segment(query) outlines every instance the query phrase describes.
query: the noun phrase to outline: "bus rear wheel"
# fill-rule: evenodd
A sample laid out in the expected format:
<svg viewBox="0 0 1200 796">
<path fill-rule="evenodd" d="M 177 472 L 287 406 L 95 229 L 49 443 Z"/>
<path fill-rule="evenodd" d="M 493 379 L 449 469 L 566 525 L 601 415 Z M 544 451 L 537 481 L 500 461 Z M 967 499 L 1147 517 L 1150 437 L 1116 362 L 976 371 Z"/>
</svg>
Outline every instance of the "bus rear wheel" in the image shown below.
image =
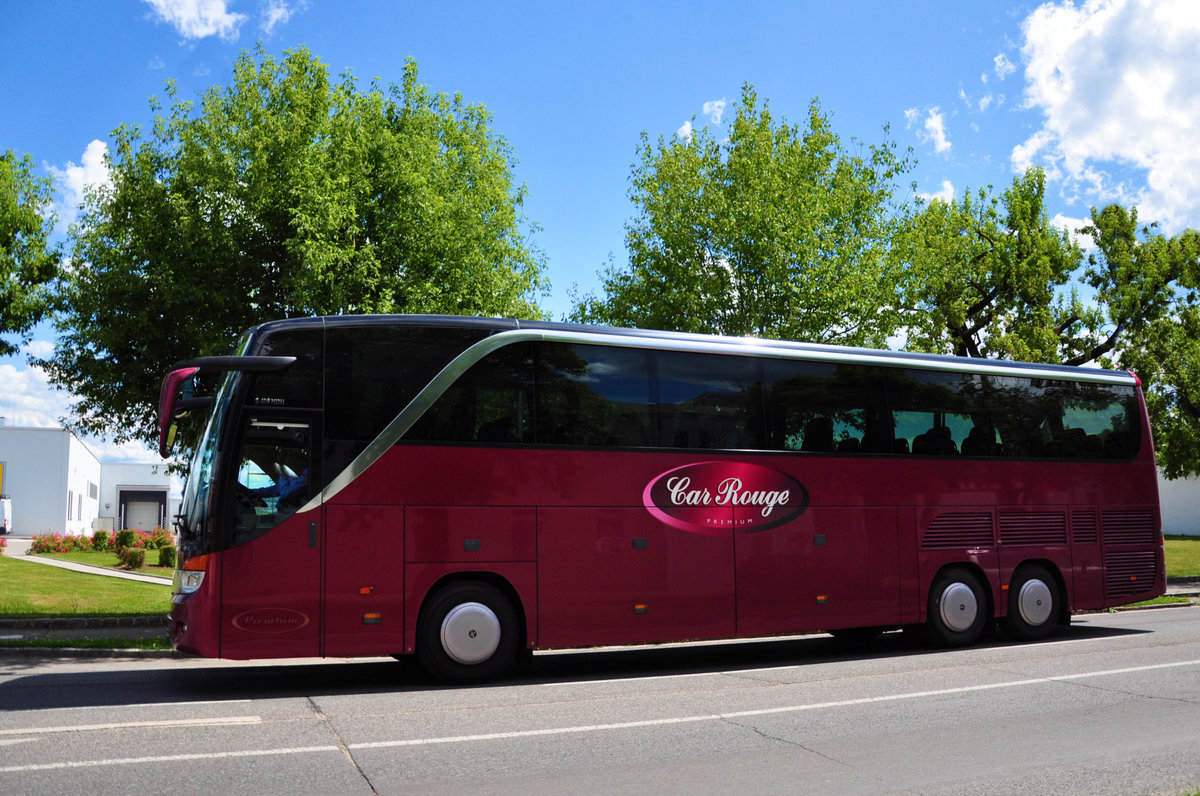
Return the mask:
<svg viewBox="0 0 1200 796">
<path fill-rule="evenodd" d="M 449 584 L 434 592 L 427 600 L 420 613 L 417 632 L 417 657 L 424 668 L 436 679 L 449 683 L 477 683 L 498 677 L 510 669 L 516 661 L 519 646 L 517 614 L 511 602 L 501 591 L 488 583 L 467 581 Z"/>
<path fill-rule="evenodd" d="M 1059 590 L 1056 579 L 1041 565 L 1029 565 L 1017 569 L 1010 586 L 1007 613 L 1001 623 L 1004 630 L 1012 638 L 1024 641 L 1040 640 L 1051 634 L 1056 627 L 1060 608 Z"/>
<path fill-rule="evenodd" d="M 949 567 L 938 574 L 931 586 L 927 608 L 927 630 L 929 635 L 937 644 L 947 647 L 967 646 L 976 642 L 980 637 L 987 620 L 987 601 L 982 584 L 977 576 L 968 569 L 960 567 Z"/>
</svg>

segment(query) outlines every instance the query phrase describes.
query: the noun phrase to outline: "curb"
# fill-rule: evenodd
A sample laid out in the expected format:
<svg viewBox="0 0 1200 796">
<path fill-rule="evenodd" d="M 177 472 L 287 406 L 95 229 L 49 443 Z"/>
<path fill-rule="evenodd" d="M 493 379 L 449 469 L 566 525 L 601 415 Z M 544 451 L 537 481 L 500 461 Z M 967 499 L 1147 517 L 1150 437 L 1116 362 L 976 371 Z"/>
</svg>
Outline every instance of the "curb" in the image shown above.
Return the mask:
<svg viewBox="0 0 1200 796">
<path fill-rule="evenodd" d="M 165 615 L 136 615 L 134 616 L 108 617 L 40 617 L 0 619 L 0 630 L 77 630 L 103 628 L 151 628 L 168 627 L 169 617 Z"/>
<path fill-rule="evenodd" d="M 173 650 L 150 650 L 131 648 L 115 648 L 55 647 L 37 647 L 33 646 L 17 647 L 0 647 L 0 657 L 36 657 L 41 658 L 60 657 L 83 658 L 125 658 L 129 657 L 163 659 L 174 658 L 183 659 L 191 657 Z"/>
</svg>

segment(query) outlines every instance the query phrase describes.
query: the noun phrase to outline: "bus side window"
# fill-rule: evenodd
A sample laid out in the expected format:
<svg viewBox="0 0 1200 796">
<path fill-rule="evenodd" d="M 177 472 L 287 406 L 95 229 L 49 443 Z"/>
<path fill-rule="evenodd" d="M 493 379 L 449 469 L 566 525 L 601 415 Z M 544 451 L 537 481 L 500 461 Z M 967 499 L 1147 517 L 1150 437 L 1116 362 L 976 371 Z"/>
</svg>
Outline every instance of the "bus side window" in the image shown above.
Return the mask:
<svg viewBox="0 0 1200 796">
<path fill-rule="evenodd" d="M 651 447 L 657 444 L 651 375 L 650 352 L 628 348 L 581 344 L 543 343 L 537 347 L 536 373 L 537 391 L 536 424 L 536 440 L 538 444 L 566 445 Z"/>
<path fill-rule="evenodd" d="M 405 438 L 411 440 L 458 442 L 484 442 L 516 444 L 533 442 L 533 347 L 529 344 L 517 344 L 499 349 L 475 364 L 452 385 L 414 425 Z"/>
<path fill-rule="evenodd" d="M 767 446 L 772 449 L 851 454 L 893 452 L 893 427 L 883 399 L 883 375 L 880 368 L 858 365 L 770 359 L 764 361 L 764 386 L 767 427 Z"/>
<path fill-rule="evenodd" d="M 656 355 L 660 443 L 663 447 L 717 449 L 761 449 L 764 445 L 764 425 L 761 382 L 759 362 L 753 358 L 681 352 L 658 351 Z"/>
</svg>

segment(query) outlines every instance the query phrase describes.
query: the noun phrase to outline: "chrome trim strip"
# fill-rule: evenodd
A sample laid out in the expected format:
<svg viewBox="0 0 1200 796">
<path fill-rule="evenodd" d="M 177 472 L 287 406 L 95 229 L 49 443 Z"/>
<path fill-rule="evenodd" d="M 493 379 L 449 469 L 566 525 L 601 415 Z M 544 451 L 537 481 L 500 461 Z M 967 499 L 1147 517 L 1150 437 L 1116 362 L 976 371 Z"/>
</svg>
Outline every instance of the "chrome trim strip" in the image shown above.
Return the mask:
<svg viewBox="0 0 1200 796">
<path fill-rule="evenodd" d="M 1127 372 L 1106 370 L 945 357 L 944 361 L 929 355 L 910 357 L 901 352 L 873 352 L 869 349 L 839 349 L 835 346 L 807 346 L 801 343 L 779 344 L 754 338 L 707 338 L 701 335 L 675 337 L 594 333 L 575 330 L 539 329 L 534 328 L 498 332 L 470 346 L 445 366 L 347 467 L 299 511 L 309 510 L 332 498 L 362 474 L 396 443 L 451 385 L 472 366 L 496 350 L 515 343 L 530 341 L 550 341 L 672 351 L 696 352 L 824 362 L 836 362 L 1015 377 L 1039 378 L 1134 386 L 1134 377 Z"/>
</svg>

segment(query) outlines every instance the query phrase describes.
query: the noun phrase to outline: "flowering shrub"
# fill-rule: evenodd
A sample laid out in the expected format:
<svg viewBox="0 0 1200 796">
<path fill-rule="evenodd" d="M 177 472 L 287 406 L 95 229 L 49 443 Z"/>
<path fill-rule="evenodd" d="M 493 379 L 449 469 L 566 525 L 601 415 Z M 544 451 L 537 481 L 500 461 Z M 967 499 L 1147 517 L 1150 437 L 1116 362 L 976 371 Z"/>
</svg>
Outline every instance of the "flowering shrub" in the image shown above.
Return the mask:
<svg viewBox="0 0 1200 796">
<path fill-rule="evenodd" d="M 3 555 L 7 546 L 7 541 L 0 537 L 0 555 Z"/>
<path fill-rule="evenodd" d="M 150 532 L 135 530 L 125 530 L 113 533 L 98 529 L 91 538 L 83 536 L 72 536 L 56 533 L 34 536 L 29 552 L 35 554 L 48 554 L 78 551 L 93 551 L 119 553 L 117 542 L 118 538 L 127 543 L 121 549 L 139 550 L 173 548 L 173 541 L 169 531 L 159 528 Z"/>
<path fill-rule="evenodd" d="M 87 537 L 66 535 L 58 533 L 35 535 L 30 547 L 30 553 L 38 554 L 61 553 L 87 550 L 91 548 L 91 540 Z"/>
</svg>

